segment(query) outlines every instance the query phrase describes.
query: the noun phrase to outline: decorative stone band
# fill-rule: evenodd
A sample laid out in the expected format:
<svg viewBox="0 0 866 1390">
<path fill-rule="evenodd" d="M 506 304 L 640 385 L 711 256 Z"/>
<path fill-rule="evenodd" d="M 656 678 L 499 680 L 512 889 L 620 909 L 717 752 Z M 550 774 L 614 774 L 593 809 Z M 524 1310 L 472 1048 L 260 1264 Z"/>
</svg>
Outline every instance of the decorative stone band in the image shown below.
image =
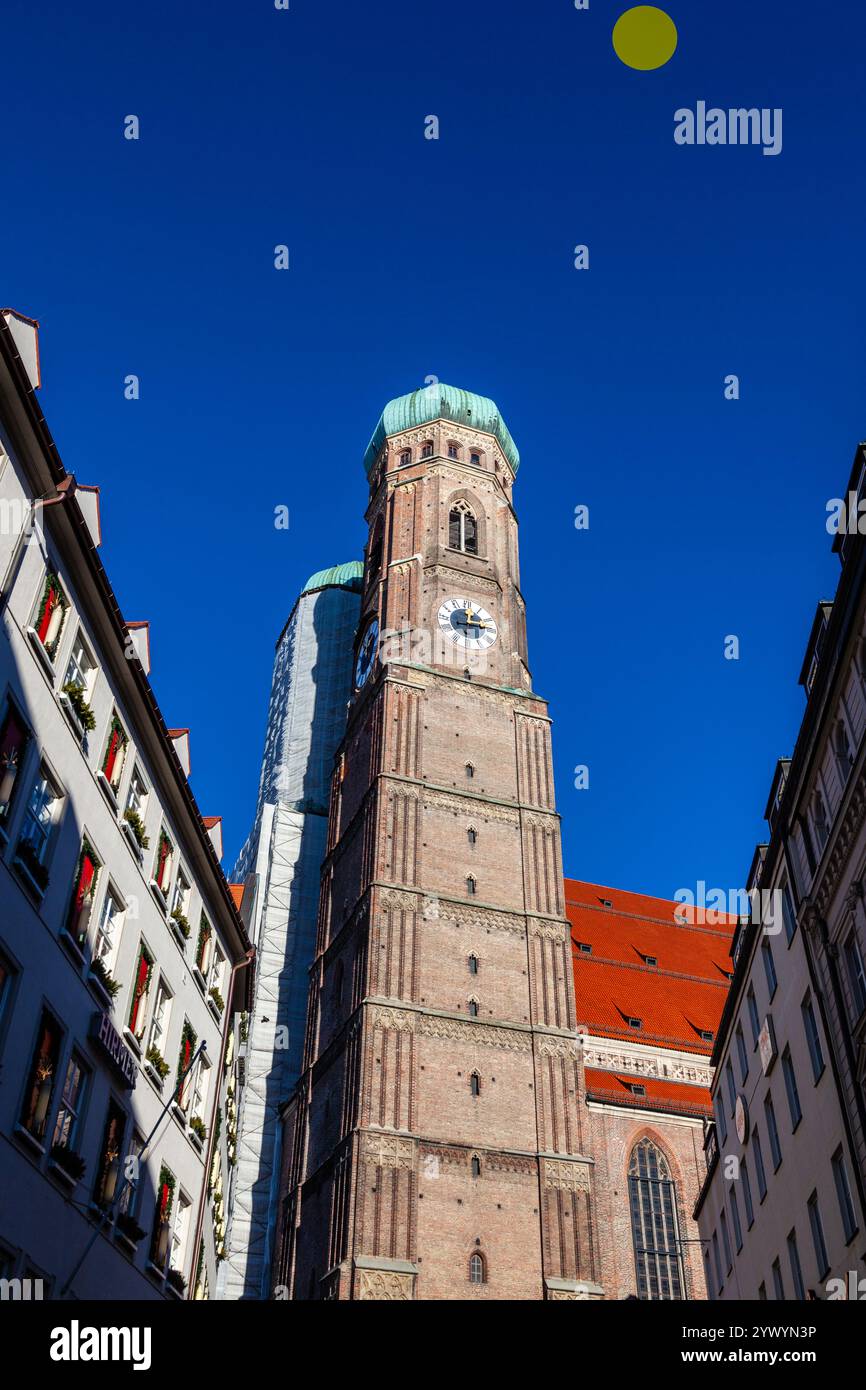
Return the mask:
<svg viewBox="0 0 866 1390">
<path fill-rule="evenodd" d="M 372 1027 L 442 1039 L 456 1040 L 518 1052 L 529 1052 L 533 1049 L 531 1032 L 500 1026 L 481 1024 L 438 1015 L 386 1007 L 374 1006 L 371 1011 Z"/>
<path fill-rule="evenodd" d="M 580 1192 L 589 1192 L 591 1187 L 590 1180 L 590 1163 L 550 1160 L 544 1159 L 542 1163 L 542 1181 L 545 1188 L 561 1191 Z"/>
<path fill-rule="evenodd" d="M 380 1167 L 403 1170 L 412 1170 L 415 1165 L 415 1157 L 416 1145 L 413 1139 L 385 1133 L 374 1133 L 366 1132 L 363 1141 L 363 1156 L 366 1163 Z"/>
<path fill-rule="evenodd" d="M 580 1048 L 586 1066 L 645 1077 L 685 1082 L 710 1088 L 712 1080 L 712 1068 L 702 1060 L 675 1055 L 667 1056 L 662 1048 L 655 1051 L 631 1049 L 600 1039 L 584 1036 Z"/>
<path fill-rule="evenodd" d="M 603 1298 L 604 1294 L 603 1287 L 590 1281 L 561 1279 L 548 1276 L 545 1280 L 546 1297 L 547 1301 L 578 1301 L 593 1300 Z"/>
<path fill-rule="evenodd" d="M 446 579 L 454 585 L 458 592 L 467 579 L 467 572 L 447 565 L 435 564 L 423 567 L 425 574 Z M 497 594 L 501 592 L 501 586 L 496 581 L 480 575 L 472 573 L 470 577 L 473 590 L 478 589 Z"/>
<path fill-rule="evenodd" d="M 425 919 L 442 919 L 482 930 L 499 930 L 522 936 L 528 930 L 530 935 L 564 941 L 568 940 L 570 930 L 567 922 L 559 919 L 520 915 L 493 907 L 470 905 L 464 901 L 429 894 L 420 890 L 415 893 L 393 887 L 373 885 L 377 906 L 381 909 L 420 913 Z"/>
<path fill-rule="evenodd" d="M 373 1257 L 357 1256 L 355 1260 L 355 1286 L 354 1297 L 361 1301 L 412 1301 L 417 1266 L 410 1262 Z"/>
</svg>

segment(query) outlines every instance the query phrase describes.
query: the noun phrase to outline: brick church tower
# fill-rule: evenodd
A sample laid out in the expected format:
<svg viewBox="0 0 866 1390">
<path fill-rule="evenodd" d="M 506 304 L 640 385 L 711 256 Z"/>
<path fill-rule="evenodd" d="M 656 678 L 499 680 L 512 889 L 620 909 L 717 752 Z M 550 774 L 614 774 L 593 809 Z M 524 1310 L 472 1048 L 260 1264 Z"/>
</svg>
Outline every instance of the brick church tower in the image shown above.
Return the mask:
<svg viewBox="0 0 866 1390">
<path fill-rule="evenodd" d="M 295 1299 L 580 1299 L 601 1296 L 592 1175 L 577 1097 L 579 1068 L 569 926 L 565 914 L 559 820 L 555 809 L 548 707 L 531 689 L 512 490 L 520 456 L 493 401 L 436 383 L 387 405 L 367 450 L 369 536 L 355 661 L 354 692 L 333 782 L 301 1081 L 286 1111 L 285 1200 L 276 1282 Z"/>
</svg>

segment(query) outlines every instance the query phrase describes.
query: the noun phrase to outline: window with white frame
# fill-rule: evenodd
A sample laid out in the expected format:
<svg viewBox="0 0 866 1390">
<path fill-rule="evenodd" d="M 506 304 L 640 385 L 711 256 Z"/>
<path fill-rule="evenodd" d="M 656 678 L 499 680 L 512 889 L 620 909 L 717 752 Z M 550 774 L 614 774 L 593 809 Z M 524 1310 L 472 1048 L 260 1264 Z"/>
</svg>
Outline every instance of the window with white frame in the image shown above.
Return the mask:
<svg viewBox="0 0 866 1390">
<path fill-rule="evenodd" d="M 214 945 L 208 993 L 215 1004 L 220 1014 L 222 1014 L 225 1004 L 224 998 L 226 958 L 218 945 Z"/>
<path fill-rule="evenodd" d="M 92 692 L 97 670 L 95 661 L 85 640 L 80 627 L 74 641 L 64 680 L 64 686 L 74 686 L 81 690 L 84 696 L 89 699 Z"/>
<path fill-rule="evenodd" d="M 133 1131 L 122 1168 L 122 1175 L 123 1188 L 118 1206 L 118 1210 L 130 1218 L 135 1218 L 139 1212 L 144 1184 L 141 1180 L 143 1163 L 141 1157 L 144 1147 L 144 1139 L 140 1133 Z"/>
<path fill-rule="evenodd" d="M 73 1052 L 67 1065 L 64 1083 L 53 1135 L 53 1143 L 75 1153 L 80 1132 L 89 1079 L 89 1071 L 82 1059 L 77 1053 Z"/>
<path fill-rule="evenodd" d="M 204 1119 L 206 1112 L 209 1084 L 210 1065 L 206 1058 L 205 1054 L 201 1054 L 194 1070 L 190 1115 L 192 1119 Z"/>
<path fill-rule="evenodd" d="M 172 995 L 163 976 L 160 976 L 155 995 L 147 1047 L 148 1055 L 152 1052 L 158 1053 L 160 1058 L 164 1059 L 166 1042 L 171 1013 Z"/>
<path fill-rule="evenodd" d="M 100 962 L 110 972 L 114 963 L 126 909 L 124 901 L 113 885 L 109 884 L 104 899 L 98 922 L 93 951 L 93 959 Z"/>
<path fill-rule="evenodd" d="M 181 1192 L 178 1199 L 171 1239 L 170 1268 L 182 1274 L 185 1264 L 190 1221 L 191 1203 Z"/>
<path fill-rule="evenodd" d="M 28 801 L 17 849 L 17 856 L 42 890 L 47 885 L 47 864 L 49 851 L 55 828 L 58 823 L 63 800 L 62 792 L 44 765 L 39 770 Z"/>
<path fill-rule="evenodd" d="M 133 769 L 124 812 L 124 819 L 130 827 L 140 851 L 146 850 L 149 846 L 149 840 L 145 831 L 145 821 L 149 792 L 140 768 L 136 765 Z"/>
<path fill-rule="evenodd" d="M 171 915 L 177 920 L 183 922 L 188 928 L 188 913 L 191 895 L 191 886 L 183 869 L 179 869 L 172 899 Z"/>
</svg>

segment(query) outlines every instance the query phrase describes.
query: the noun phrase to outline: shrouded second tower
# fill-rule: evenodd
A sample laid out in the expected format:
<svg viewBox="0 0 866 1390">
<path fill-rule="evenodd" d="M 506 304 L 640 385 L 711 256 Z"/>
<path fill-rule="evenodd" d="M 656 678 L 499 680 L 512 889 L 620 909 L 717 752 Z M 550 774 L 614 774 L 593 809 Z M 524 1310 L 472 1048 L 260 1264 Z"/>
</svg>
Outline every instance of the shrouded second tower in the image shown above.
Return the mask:
<svg viewBox="0 0 866 1390">
<path fill-rule="evenodd" d="M 334 776 L 302 1077 L 288 1112 L 288 1190 L 277 1279 L 298 1299 L 569 1299 L 601 1296 L 592 1195 L 592 1165 L 585 1153 L 577 1102 L 579 1055 L 547 706 L 532 690 L 519 576 L 517 522 L 510 497 L 520 457 L 493 401 L 436 383 L 387 405 L 367 450 L 369 536 L 355 664 L 355 691 Z"/>
</svg>

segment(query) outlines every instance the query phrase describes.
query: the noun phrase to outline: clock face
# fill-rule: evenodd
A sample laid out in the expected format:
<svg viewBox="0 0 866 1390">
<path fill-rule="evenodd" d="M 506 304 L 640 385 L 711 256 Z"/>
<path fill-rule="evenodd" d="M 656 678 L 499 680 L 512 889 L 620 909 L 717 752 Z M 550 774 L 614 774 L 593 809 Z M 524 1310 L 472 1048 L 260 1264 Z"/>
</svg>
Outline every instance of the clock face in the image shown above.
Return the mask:
<svg viewBox="0 0 866 1390">
<path fill-rule="evenodd" d="M 498 632 L 496 622 L 487 611 L 468 598 L 448 598 L 441 606 L 438 613 L 439 628 L 456 644 L 469 650 L 483 650 L 491 647 L 497 638 Z"/>
<path fill-rule="evenodd" d="M 375 617 L 367 626 L 358 651 L 355 670 L 355 685 L 358 690 L 365 684 L 374 666 L 377 651 L 379 631 L 379 621 Z"/>
</svg>

